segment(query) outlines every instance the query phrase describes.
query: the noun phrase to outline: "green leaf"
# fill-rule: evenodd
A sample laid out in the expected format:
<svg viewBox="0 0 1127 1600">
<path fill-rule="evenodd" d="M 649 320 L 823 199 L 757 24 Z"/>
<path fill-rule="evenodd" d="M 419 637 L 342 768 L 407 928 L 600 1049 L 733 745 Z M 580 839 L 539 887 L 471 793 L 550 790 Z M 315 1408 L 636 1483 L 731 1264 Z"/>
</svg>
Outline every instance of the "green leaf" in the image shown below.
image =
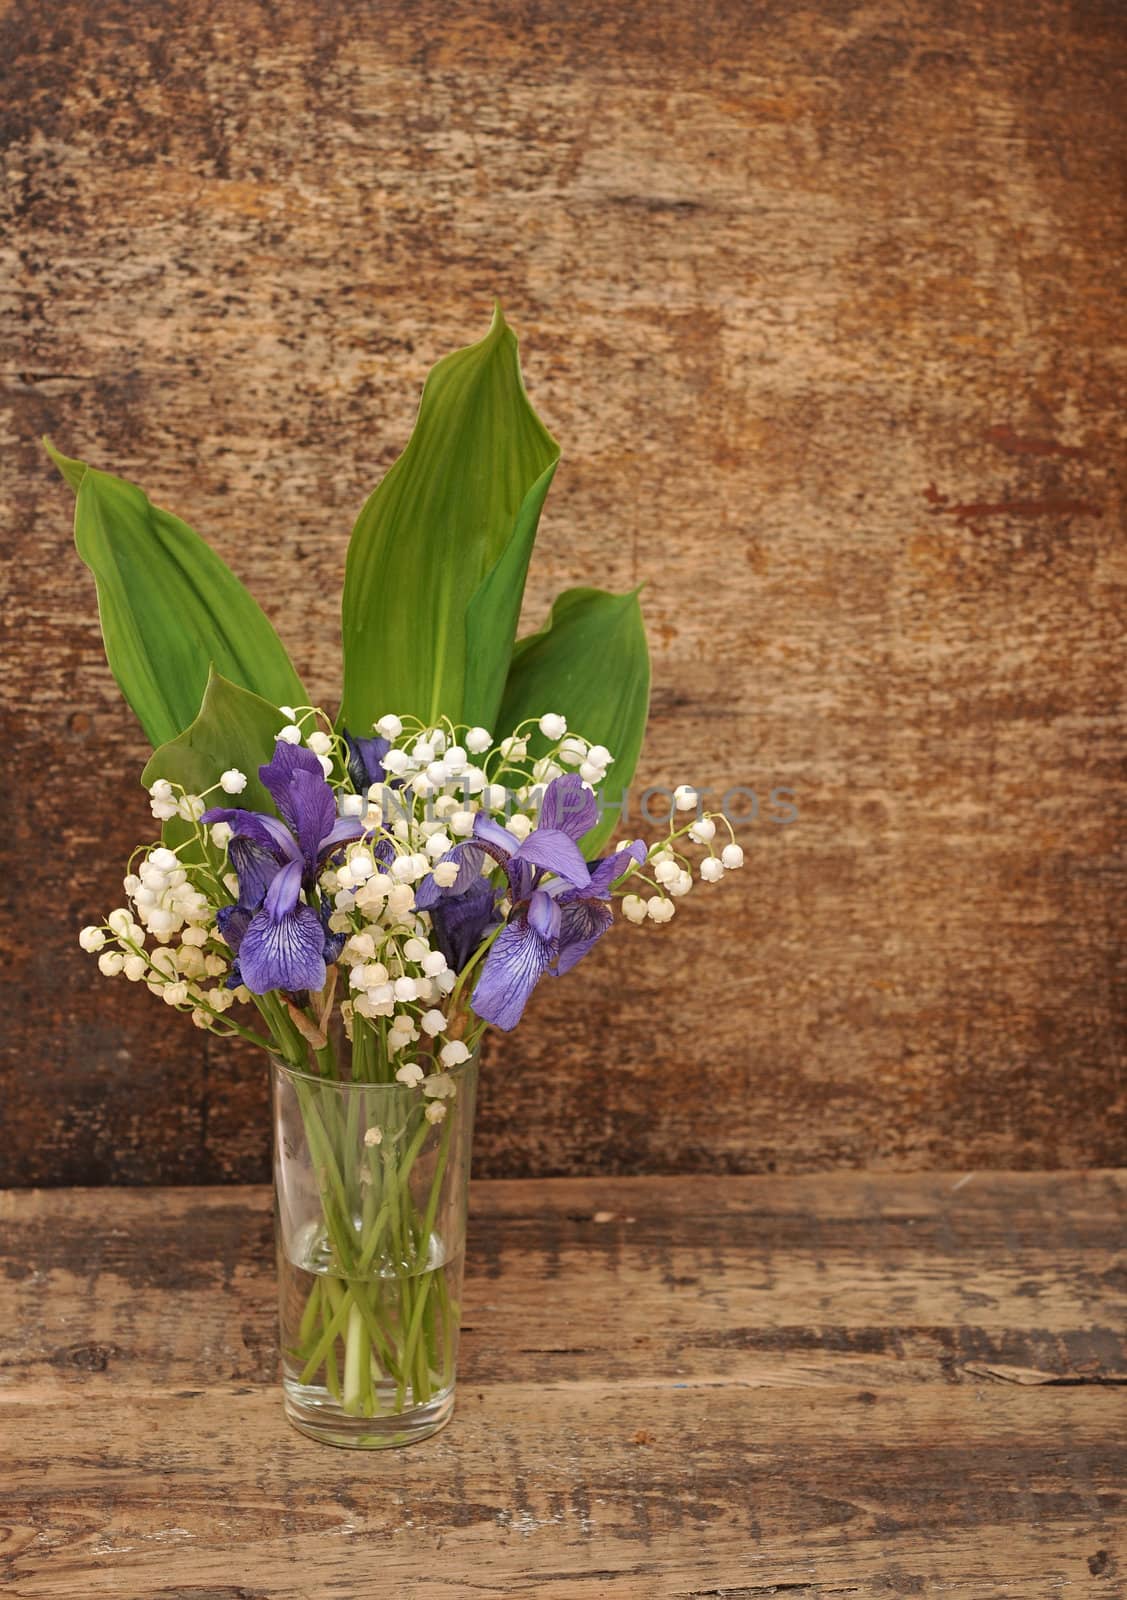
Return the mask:
<svg viewBox="0 0 1127 1600">
<path fill-rule="evenodd" d="M 530 405 L 521 379 L 516 340 L 497 307 L 487 338 L 444 358 L 428 375 L 411 441 L 361 510 L 349 547 L 342 604 L 344 687 L 341 721 L 355 732 L 368 732 L 374 718 L 386 712 L 414 715 L 432 724 L 442 713 L 461 721 L 468 698 L 479 712 L 497 701 L 511 651 L 527 563 L 541 507 L 560 450 Z"/>
<path fill-rule="evenodd" d="M 45 437 L 43 442 L 47 452 L 70 487 L 77 493 L 88 469 L 84 463 L 74 459 L 65 457 L 52 446 Z"/>
<path fill-rule="evenodd" d="M 474 594 L 465 612 L 465 679 L 461 719 L 468 724 L 493 728 L 504 691 L 511 660 L 529 562 L 536 537 L 539 515 L 559 461 L 554 461 L 534 483 L 521 506 L 514 531 L 501 556 Z"/>
<path fill-rule="evenodd" d="M 526 719 L 557 711 L 566 717 L 569 729 L 607 747 L 615 758 L 602 793 L 602 819 L 582 842 L 589 857 L 609 839 L 618 825 L 618 804 L 632 780 L 643 741 L 648 711 L 650 670 L 644 625 L 636 591 L 619 595 L 589 588 L 575 588 L 561 593 L 544 628 L 516 644 L 496 730 L 506 734 Z M 537 733 L 530 747 L 531 758 L 542 752 L 547 742 Z"/>
<path fill-rule="evenodd" d="M 45 441 L 49 454 L 76 493 L 75 539 L 79 554 L 95 575 L 104 643 L 111 671 L 155 747 L 187 729 L 199 710 L 211 663 L 233 682 L 276 703 L 307 704 L 307 696 L 269 620 L 228 568 L 183 521 L 153 505 L 137 486 L 60 455 Z"/>
<path fill-rule="evenodd" d="M 258 777 L 258 767 L 273 757 L 277 734 L 286 719 L 276 706 L 228 680 L 212 668 L 199 712 L 185 732 L 156 749 L 143 771 L 142 782 L 148 788 L 160 777 L 182 785 L 188 793 L 200 794 L 216 785 L 223 772 L 234 767 L 246 774 L 248 781 L 240 796 L 229 798 L 221 792 L 209 798 L 209 804 L 230 804 L 244 809 L 274 813 L 274 804 Z"/>
</svg>

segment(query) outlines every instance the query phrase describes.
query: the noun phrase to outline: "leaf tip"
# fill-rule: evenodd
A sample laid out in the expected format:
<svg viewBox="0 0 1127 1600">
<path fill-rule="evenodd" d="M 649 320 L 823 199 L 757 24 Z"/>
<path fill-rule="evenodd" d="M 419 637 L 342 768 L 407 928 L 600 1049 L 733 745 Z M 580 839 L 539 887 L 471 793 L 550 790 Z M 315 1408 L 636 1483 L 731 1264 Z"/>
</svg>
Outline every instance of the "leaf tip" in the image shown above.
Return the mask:
<svg viewBox="0 0 1127 1600">
<path fill-rule="evenodd" d="M 54 446 L 45 434 L 41 441 L 48 455 L 70 487 L 77 492 L 88 469 L 85 463 L 65 456 Z"/>
<path fill-rule="evenodd" d="M 519 342 L 515 333 L 505 317 L 500 298 L 495 296 L 493 300 L 493 306 L 490 327 L 479 347 L 483 350 L 492 351 L 503 345 L 510 345 L 515 350 Z"/>
</svg>

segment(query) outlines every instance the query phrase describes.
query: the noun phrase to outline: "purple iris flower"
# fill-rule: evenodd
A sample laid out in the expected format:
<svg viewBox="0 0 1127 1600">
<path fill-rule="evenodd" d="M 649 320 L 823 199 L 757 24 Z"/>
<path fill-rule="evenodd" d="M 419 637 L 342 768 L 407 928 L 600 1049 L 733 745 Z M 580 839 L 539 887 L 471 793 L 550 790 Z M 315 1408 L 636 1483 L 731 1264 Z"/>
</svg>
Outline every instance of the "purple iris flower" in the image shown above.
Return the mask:
<svg viewBox="0 0 1127 1600">
<path fill-rule="evenodd" d="M 362 836 L 364 830 L 359 818 L 337 818 L 335 796 L 323 773 L 318 757 L 307 749 L 278 740 L 272 762 L 259 768 L 259 777 L 273 799 L 282 819 L 241 809 L 215 808 L 205 812 L 202 820 L 209 824 L 225 822 L 233 829 L 227 852 L 239 880 L 238 903 L 219 912 L 219 928 L 236 957 L 237 978 L 253 993 L 264 994 L 276 988 L 290 992 L 322 989 L 326 978 L 326 963 L 337 959 L 341 948 L 340 936 L 331 934 L 326 924 L 332 908 L 325 902 L 319 911 L 299 898 L 303 889 L 311 897 L 323 864 L 344 844 Z"/>
<path fill-rule="evenodd" d="M 508 831 L 481 812 L 475 818 L 473 838 L 453 848 L 444 859 L 459 862 L 458 878 L 445 890 L 428 877 L 415 895 L 417 908 L 430 911 L 434 927 L 460 913 L 464 931 L 478 930 L 461 954 L 463 966 L 489 927 L 496 925 L 494 906 L 498 894 L 480 874 L 487 857 L 505 867 L 512 907 L 508 922 L 492 944 L 470 1002 L 479 1016 L 505 1030 L 515 1027 L 532 992 L 545 971 L 556 977 L 575 966 L 612 924 L 611 887 L 632 860 L 640 864 L 646 859 L 646 845 L 639 839 L 608 857 L 587 864 L 577 843 L 598 820 L 598 804 L 577 773 L 554 780 L 545 791 L 537 826 L 519 846 Z M 481 922 L 487 903 L 492 922 Z"/>
</svg>

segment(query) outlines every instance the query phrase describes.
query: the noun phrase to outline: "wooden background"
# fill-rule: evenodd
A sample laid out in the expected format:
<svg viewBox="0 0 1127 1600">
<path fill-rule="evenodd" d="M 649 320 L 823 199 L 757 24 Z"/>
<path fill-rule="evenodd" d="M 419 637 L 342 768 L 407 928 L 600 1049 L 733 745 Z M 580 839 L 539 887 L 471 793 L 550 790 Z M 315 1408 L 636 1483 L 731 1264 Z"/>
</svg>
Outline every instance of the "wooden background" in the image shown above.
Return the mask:
<svg viewBox="0 0 1127 1600">
<path fill-rule="evenodd" d="M 0 1180 L 15 1183 L 257 1180 L 266 1172 L 265 1082 L 259 1061 L 208 1043 L 141 991 L 102 980 L 74 943 L 76 927 L 117 902 L 122 860 L 148 823 L 136 780 L 146 749 L 103 664 L 92 584 L 70 547 L 71 496 L 38 450 L 37 436 L 136 480 L 211 540 L 268 608 L 314 692 L 331 701 L 338 678 L 337 597 L 350 521 L 403 445 L 427 367 L 484 330 L 494 292 L 521 333 L 528 388 L 564 451 L 529 587 L 528 626 L 567 583 L 646 584 L 656 689 L 642 781 L 793 788 L 799 821 L 747 829 L 747 873 L 686 903 L 670 929 L 620 930 L 578 974 L 540 991 L 524 1028 L 489 1049 L 476 1164 L 481 1175 L 866 1167 L 1111 1165 L 1123 1161 L 1122 903 L 1123 593 L 1118 427 L 1125 28 L 1119 1 L 821 0 L 572 1 L 166 0 L 9 0 L 0 10 L 4 146 L 3 548 L 8 561 L 3 900 L 6 1046 Z"/>
</svg>

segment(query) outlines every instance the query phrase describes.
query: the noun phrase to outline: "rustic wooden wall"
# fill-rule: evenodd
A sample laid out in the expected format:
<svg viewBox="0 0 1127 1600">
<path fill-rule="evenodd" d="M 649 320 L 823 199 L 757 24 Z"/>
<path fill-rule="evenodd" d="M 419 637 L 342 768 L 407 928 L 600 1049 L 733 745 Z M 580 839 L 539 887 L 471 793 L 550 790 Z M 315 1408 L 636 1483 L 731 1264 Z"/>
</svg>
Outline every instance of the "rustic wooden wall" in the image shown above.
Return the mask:
<svg viewBox="0 0 1127 1600">
<path fill-rule="evenodd" d="M 521 1034 L 493 1044 L 485 1073 L 478 1169 L 483 1174 L 1116 1163 L 1124 1158 L 1120 949 L 1124 547 L 1118 540 L 1116 300 L 1121 272 L 1124 13 L 1117 1 L 676 0 L 661 5 L 523 0 L 205 0 L 8 0 L 1 10 L 6 165 L 3 539 L 9 567 L 4 820 L 8 1061 L 0 1164 L 10 1183 L 258 1178 L 265 1170 L 264 1080 L 258 1061 L 215 1047 L 142 993 L 103 981 L 73 944 L 76 926 L 115 901 L 121 859 L 147 823 L 135 776 L 146 751 L 102 661 L 92 584 L 70 549 L 71 497 L 38 451 L 37 436 L 136 479 L 210 538 L 271 611 L 314 690 L 330 699 L 338 675 L 336 600 L 351 517 L 405 441 L 423 374 L 438 354 L 482 332 L 495 291 L 520 329 L 529 390 L 565 449 L 528 594 L 529 624 L 567 582 L 646 583 L 657 687 L 643 779 L 793 787 L 800 820 L 748 829 L 748 873 L 685 906 L 671 929 L 620 930 L 598 960 L 540 994 Z"/>
</svg>

